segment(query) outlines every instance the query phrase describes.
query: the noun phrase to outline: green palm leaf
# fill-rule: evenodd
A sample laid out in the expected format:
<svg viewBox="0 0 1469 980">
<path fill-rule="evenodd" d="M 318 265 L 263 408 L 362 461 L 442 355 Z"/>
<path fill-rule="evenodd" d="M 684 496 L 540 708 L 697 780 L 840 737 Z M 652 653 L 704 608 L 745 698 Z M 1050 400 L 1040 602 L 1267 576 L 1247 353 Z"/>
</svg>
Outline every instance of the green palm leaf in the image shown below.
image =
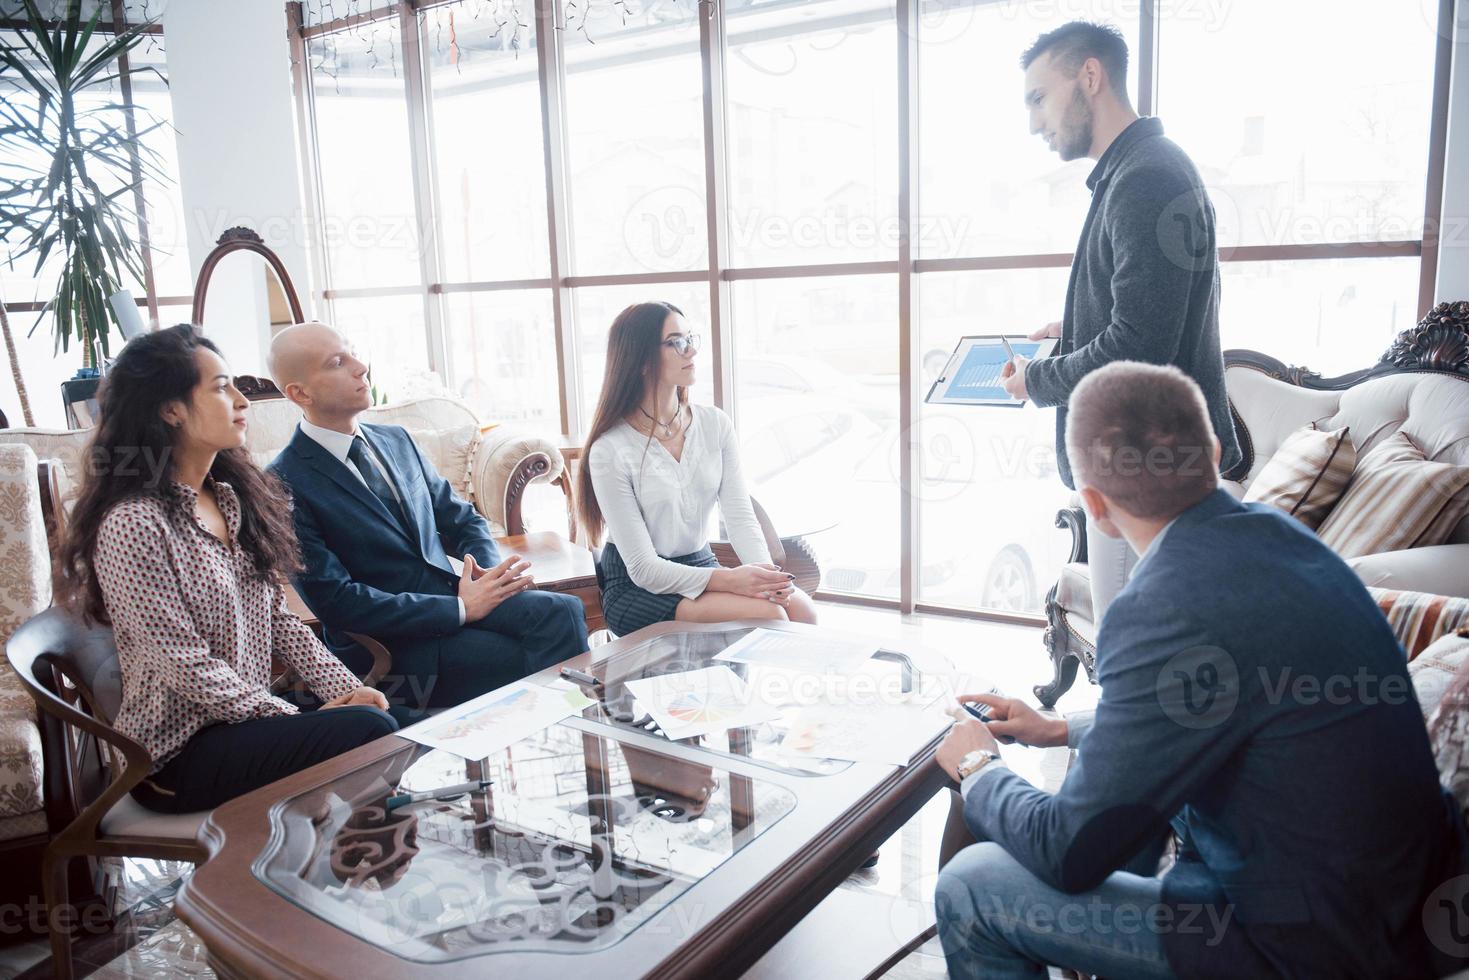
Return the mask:
<svg viewBox="0 0 1469 980">
<path fill-rule="evenodd" d="M 61 260 L 48 308 L 53 316 L 53 332 L 59 353 L 68 350 L 74 339 L 85 352 L 97 348 L 106 355 L 117 319 L 106 300 L 128 276 L 141 280 L 143 266 L 136 201 L 145 180 L 167 181 L 162 157 L 143 140 L 166 124 L 140 108 L 117 99 L 110 87 L 131 74 L 149 72 L 162 78 L 155 66 L 123 69 L 120 59 L 143 39 L 151 24 L 139 24 L 110 37 L 98 33 L 103 4 L 84 20 L 79 0 L 68 0 L 63 16 L 48 25 L 35 0 L 24 0 L 25 24 L 0 43 L 0 146 L 10 147 L 0 169 L 7 177 L 0 193 L 0 241 L 8 263 L 32 258 L 39 276 L 54 256 Z M 129 133 L 127 112 L 141 118 Z"/>
</svg>

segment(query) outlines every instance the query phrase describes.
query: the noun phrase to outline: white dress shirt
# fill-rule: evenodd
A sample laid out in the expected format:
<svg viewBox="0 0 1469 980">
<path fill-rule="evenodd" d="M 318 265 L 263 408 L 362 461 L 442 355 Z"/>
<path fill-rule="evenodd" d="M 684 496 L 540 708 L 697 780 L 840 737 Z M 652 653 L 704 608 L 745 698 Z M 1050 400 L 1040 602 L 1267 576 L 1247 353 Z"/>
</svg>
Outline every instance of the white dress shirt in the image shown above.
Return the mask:
<svg viewBox="0 0 1469 980">
<path fill-rule="evenodd" d="M 329 452 L 341 462 L 366 486 L 366 482 L 348 456 L 354 441 L 361 432 L 355 426 L 352 433 L 345 433 L 316 425 L 303 418 L 299 424 L 302 432 Z M 400 506 L 403 502 L 398 488 L 385 464 L 369 441 L 363 438 L 368 450 L 368 458 L 384 479 Z"/>
<path fill-rule="evenodd" d="M 349 457 L 350 450 L 360 431 L 355 425 L 352 433 L 345 433 L 317 425 L 303 418 L 299 423 L 300 431 L 334 456 L 366 487 L 366 481 Z M 407 510 L 399 489 L 384 462 L 369 440 L 363 439 L 368 449 L 367 458 L 379 472 L 405 514 Z M 461 626 L 466 622 L 467 614 L 463 600 L 458 598 L 459 620 Z M 455 562 L 452 556 L 449 561 Z"/>
<path fill-rule="evenodd" d="M 686 566 L 667 559 L 696 553 L 708 544 L 709 521 L 717 500 L 731 543 L 742 563 L 770 563 L 770 555 L 743 481 L 736 438 L 730 418 L 716 407 L 691 405 L 692 416 L 678 460 L 659 442 L 622 421 L 591 445 L 586 455 L 594 490 L 607 525 L 609 541 L 615 544 L 635 585 L 651 593 L 695 598 L 704 592 L 715 569 Z"/>
</svg>

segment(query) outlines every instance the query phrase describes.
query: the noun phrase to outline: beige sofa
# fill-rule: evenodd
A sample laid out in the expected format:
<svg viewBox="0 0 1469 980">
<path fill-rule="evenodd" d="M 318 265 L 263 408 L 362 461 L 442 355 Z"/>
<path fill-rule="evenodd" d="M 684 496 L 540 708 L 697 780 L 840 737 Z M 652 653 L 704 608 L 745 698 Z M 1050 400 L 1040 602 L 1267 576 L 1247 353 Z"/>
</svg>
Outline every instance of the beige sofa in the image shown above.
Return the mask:
<svg viewBox="0 0 1469 980">
<path fill-rule="evenodd" d="M 1406 432 L 1434 460 L 1469 465 L 1469 338 L 1457 324 L 1469 318 L 1469 309 L 1464 309 L 1450 326 L 1428 320 L 1402 334 L 1376 367 L 1329 379 L 1254 351 L 1225 351 L 1226 385 L 1245 459 L 1224 477 L 1226 489 L 1241 497 L 1288 435 L 1313 421 L 1326 430 L 1348 425 L 1360 456 L 1400 430 Z M 1085 548 L 1085 516 L 1078 499 L 1057 515 L 1057 526 L 1072 531 L 1072 555 L 1047 597 L 1045 646 L 1053 665 L 1053 680 L 1034 689 L 1036 697 L 1048 708 L 1071 686 L 1080 664 L 1095 681 L 1095 639 L 1099 617 L 1094 614 Z M 1347 561 L 1369 587 L 1469 598 L 1469 521 L 1466 517 L 1442 545 L 1356 557 Z"/>
<path fill-rule="evenodd" d="M 425 455 L 463 497 L 472 502 L 498 535 L 525 533 L 522 505 L 527 488 L 535 484 L 565 485 L 563 459 L 556 444 L 545 437 L 510 426 L 497 426 L 484 432 L 474 412 L 464 403 L 446 397 L 427 397 L 367 410 L 364 422 L 400 425 L 409 430 Z M 63 508 L 68 507 L 79 487 L 90 430 L 0 429 L 0 444 L 27 443 L 41 460 L 56 459 L 61 466 L 58 478 Z M 278 397 L 252 401 L 247 446 L 258 465 L 266 466 L 291 438 L 302 413 L 292 402 Z M 560 527 L 543 529 L 567 532 Z"/>
<path fill-rule="evenodd" d="M 42 514 L 36 454 L 26 445 L 0 445 L 0 649 L 21 624 L 48 607 L 52 599 L 51 566 Z M 47 824 L 44 810 L 42 749 L 34 702 L 4 659 L 0 657 L 0 850 L 45 843 Z"/>
</svg>

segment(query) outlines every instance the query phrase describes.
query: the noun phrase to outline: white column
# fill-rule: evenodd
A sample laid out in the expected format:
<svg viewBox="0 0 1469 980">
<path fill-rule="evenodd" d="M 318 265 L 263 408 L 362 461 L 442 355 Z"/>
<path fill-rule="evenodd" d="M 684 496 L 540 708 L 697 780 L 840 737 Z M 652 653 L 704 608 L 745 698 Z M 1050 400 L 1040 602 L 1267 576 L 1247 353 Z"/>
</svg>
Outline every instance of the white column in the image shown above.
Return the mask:
<svg viewBox="0 0 1469 980">
<path fill-rule="evenodd" d="M 169 3 L 164 11 L 165 46 L 188 247 L 195 277 L 203 260 L 224 230 L 240 224 L 252 228 L 283 259 L 309 317 L 313 307 L 296 139 L 286 19 L 282 3 L 232 0 L 192 0 Z M 250 253 L 228 256 L 215 271 L 204 316 L 204 331 L 221 346 L 234 372 L 262 374 L 270 330 L 264 296 L 263 261 Z"/>
</svg>

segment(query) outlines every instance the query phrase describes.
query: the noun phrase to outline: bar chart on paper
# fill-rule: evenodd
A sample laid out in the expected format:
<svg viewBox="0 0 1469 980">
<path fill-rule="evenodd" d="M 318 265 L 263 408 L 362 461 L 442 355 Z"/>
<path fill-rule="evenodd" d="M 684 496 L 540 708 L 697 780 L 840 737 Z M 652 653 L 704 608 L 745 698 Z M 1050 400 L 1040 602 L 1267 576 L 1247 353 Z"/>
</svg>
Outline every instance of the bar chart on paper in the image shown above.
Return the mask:
<svg viewBox="0 0 1469 980">
<path fill-rule="evenodd" d="M 1003 387 L 1003 372 L 1011 356 L 1000 336 L 963 337 L 945 368 L 943 376 L 937 379 L 925 400 L 930 403 L 983 404 L 1017 407 L 1024 403 L 1010 396 Z M 1032 360 L 1048 356 L 1054 345 L 1054 340 L 1043 341 L 1013 340 L 1008 343 L 1016 355 Z"/>
<path fill-rule="evenodd" d="M 1002 371 L 1008 359 L 1003 348 L 984 347 L 976 346 L 970 350 L 949 387 L 950 395 L 957 397 L 996 397 L 996 392 L 1003 396 Z"/>
</svg>

